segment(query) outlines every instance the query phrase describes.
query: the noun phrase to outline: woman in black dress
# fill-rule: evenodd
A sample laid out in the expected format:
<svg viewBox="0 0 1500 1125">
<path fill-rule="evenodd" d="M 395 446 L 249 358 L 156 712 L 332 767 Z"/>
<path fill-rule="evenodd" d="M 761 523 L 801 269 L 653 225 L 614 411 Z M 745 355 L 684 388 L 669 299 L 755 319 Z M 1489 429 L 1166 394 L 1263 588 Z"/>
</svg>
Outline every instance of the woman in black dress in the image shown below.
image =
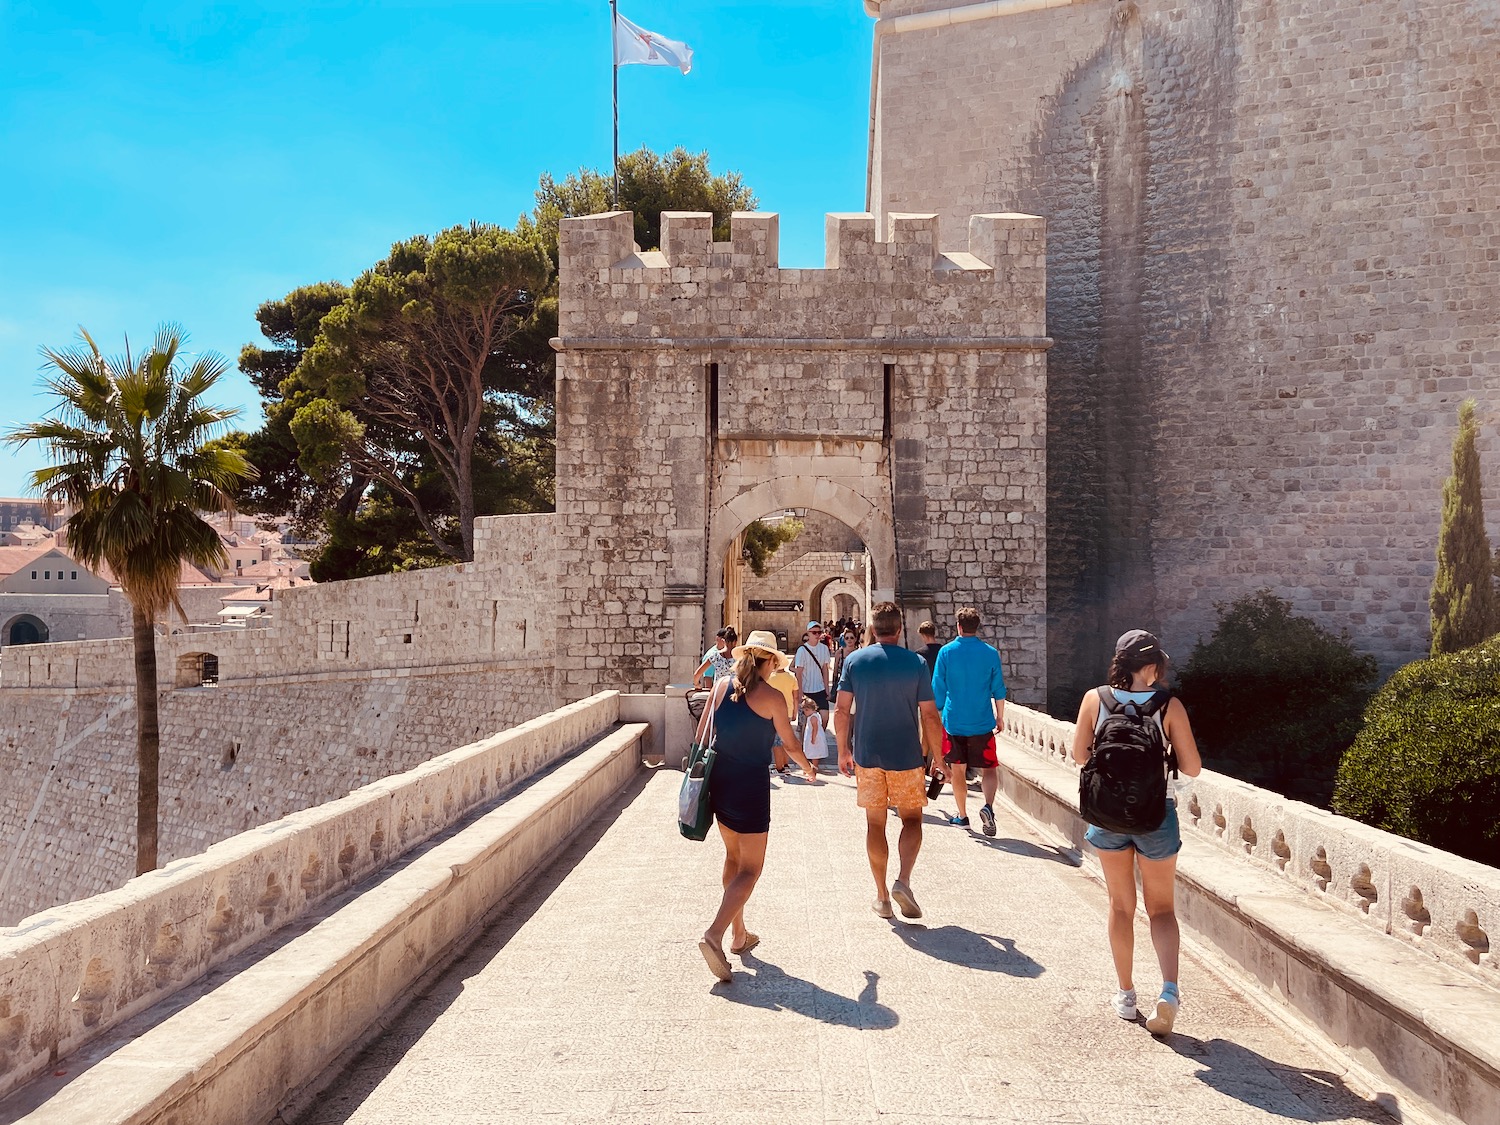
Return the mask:
<svg viewBox="0 0 1500 1125">
<path fill-rule="evenodd" d="M 810 783 L 816 781 L 816 773 L 804 754 L 789 722 L 785 696 L 766 681 L 773 671 L 786 668 L 790 659 L 780 652 L 774 635 L 767 631 L 753 631 L 733 653 L 736 660 L 734 675 L 717 684 L 698 727 L 697 740 L 706 739 L 711 715 L 717 756 L 709 781 L 710 801 L 726 849 L 722 900 L 718 912 L 698 945 L 714 976 L 727 983 L 733 975 L 722 946 L 726 930 L 732 933 L 731 953 L 747 954 L 760 939 L 745 928 L 743 910 L 763 869 L 770 819 L 770 768 L 773 763 L 772 744 L 777 734 Z"/>
</svg>

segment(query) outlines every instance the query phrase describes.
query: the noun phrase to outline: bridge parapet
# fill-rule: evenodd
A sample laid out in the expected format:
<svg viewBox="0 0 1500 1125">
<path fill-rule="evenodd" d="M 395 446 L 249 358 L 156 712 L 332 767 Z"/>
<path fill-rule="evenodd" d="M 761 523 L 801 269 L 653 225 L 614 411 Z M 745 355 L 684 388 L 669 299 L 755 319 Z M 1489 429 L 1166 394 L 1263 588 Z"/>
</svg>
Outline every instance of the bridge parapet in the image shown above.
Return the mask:
<svg viewBox="0 0 1500 1125">
<path fill-rule="evenodd" d="M 1412 1101 L 1438 1111 L 1441 1119 L 1461 1122 L 1500 1121 L 1500 978 L 1489 937 L 1500 920 L 1500 872 L 1212 772 L 1184 782 L 1177 800 L 1185 843 L 1178 864 L 1178 914 L 1186 932 L 1217 951 L 1248 987 L 1326 1036 L 1335 1048 L 1372 1072 L 1371 1080 L 1396 1091 L 1378 1096 L 1400 1120 Z M 1084 825 L 1078 813 L 1077 773 L 1069 753 L 1075 725 L 1008 704 L 1000 753 L 1005 794 L 1033 819 L 1082 851 Z"/>
<path fill-rule="evenodd" d="M 1500 949 L 1491 949 L 1491 941 L 1500 942 L 1500 871 L 1206 769 L 1199 777 L 1179 781 L 1179 817 L 1185 836 L 1201 839 L 1276 876 L 1371 927 L 1500 988 Z M 1045 759 L 1073 767 L 1070 750 L 1074 725 L 1021 707 L 1006 706 L 1006 731 L 1013 743 Z"/>
<path fill-rule="evenodd" d="M 231 837 L 198 854 L 132 880 L 119 889 L 36 914 L 0 934 L 0 1098 L 111 1027 L 192 983 L 213 968 L 377 871 L 469 813 L 619 722 L 620 694 L 608 691 L 432 759 L 416 768 L 360 788 L 345 797 Z"/>
</svg>

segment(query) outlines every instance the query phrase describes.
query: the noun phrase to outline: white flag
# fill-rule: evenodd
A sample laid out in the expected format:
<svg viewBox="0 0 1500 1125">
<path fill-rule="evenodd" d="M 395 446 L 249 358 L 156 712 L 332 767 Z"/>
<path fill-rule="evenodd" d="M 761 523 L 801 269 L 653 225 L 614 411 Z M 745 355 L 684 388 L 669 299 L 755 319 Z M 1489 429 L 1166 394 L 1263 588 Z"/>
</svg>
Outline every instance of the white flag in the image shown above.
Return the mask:
<svg viewBox="0 0 1500 1125">
<path fill-rule="evenodd" d="M 690 71 L 693 51 L 686 44 L 666 38 L 641 28 L 622 16 L 617 15 L 615 26 L 615 60 L 618 65 L 639 64 L 677 67 L 685 76 Z"/>
</svg>

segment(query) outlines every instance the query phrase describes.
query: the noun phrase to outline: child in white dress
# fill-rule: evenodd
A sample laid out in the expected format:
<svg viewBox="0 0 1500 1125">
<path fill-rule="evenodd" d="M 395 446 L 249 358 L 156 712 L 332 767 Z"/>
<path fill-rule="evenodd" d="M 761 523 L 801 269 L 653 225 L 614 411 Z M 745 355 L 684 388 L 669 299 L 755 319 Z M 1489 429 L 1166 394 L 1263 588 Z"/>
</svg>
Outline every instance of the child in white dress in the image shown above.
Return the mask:
<svg viewBox="0 0 1500 1125">
<path fill-rule="evenodd" d="M 800 707 L 804 716 L 803 743 L 804 753 L 811 763 L 815 771 L 819 771 L 821 760 L 827 756 L 827 750 L 825 734 L 815 701 L 805 696 Z"/>
</svg>

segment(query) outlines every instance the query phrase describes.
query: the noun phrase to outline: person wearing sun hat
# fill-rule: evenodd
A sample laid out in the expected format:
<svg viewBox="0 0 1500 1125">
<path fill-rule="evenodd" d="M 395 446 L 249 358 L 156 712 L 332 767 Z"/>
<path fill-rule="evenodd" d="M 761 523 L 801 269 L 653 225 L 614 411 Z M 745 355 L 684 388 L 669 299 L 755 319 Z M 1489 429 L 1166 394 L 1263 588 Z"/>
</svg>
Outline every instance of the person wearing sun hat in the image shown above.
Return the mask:
<svg viewBox="0 0 1500 1125">
<path fill-rule="evenodd" d="M 700 940 L 699 949 L 713 974 L 724 983 L 732 980 L 732 971 L 722 945 L 727 931 L 733 936 L 729 952 L 743 956 L 759 943 L 759 937 L 746 929 L 743 912 L 763 869 L 770 822 L 770 768 L 773 762 L 772 745 L 777 736 L 810 782 L 816 782 L 816 771 L 803 753 L 789 721 L 785 696 L 768 681 L 771 673 L 788 665 L 773 633 L 757 629 L 732 651 L 735 661 L 733 674 L 718 680 L 695 735 L 700 744 L 708 738 L 711 722 L 717 758 L 709 779 L 709 801 L 726 849 L 721 903 L 716 916 Z"/>
<path fill-rule="evenodd" d="M 1182 843 L 1175 805 L 1169 797 L 1163 822 L 1155 830 L 1131 833 L 1110 831 L 1091 823 L 1084 838 L 1096 851 L 1105 877 L 1110 909 L 1107 934 L 1120 988 L 1110 1002 L 1117 1016 L 1134 1022 L 1139 1012 L 1133 978 L 1133 955 L 1137 868 L 1152 941 L 1162 975 L 1162 988 L 1145 1028 L 1155 1036 L 1171 1032 L 1181 1001 L 1179 985 L 1180 936 L 1175 910 L 1176 857 Z M 1086 693 L 1079 709 L 1072 747 L 1072 757 L 1081 766 L 1090 760 L 1099 734 L 1109 716 L 1130 703 L 1157 725 L 1176 758 L 1177 770 L 1190 777 L 1200 774 L 1202 763 L 1183 703 L 1173 696 L 1162 706 L 1160 693 L 1170 696 L 1165 682 L 1170 659 L 1155 634 L 1135 628 L 1118 637 L 1105 685 Z"/>
</svg>

